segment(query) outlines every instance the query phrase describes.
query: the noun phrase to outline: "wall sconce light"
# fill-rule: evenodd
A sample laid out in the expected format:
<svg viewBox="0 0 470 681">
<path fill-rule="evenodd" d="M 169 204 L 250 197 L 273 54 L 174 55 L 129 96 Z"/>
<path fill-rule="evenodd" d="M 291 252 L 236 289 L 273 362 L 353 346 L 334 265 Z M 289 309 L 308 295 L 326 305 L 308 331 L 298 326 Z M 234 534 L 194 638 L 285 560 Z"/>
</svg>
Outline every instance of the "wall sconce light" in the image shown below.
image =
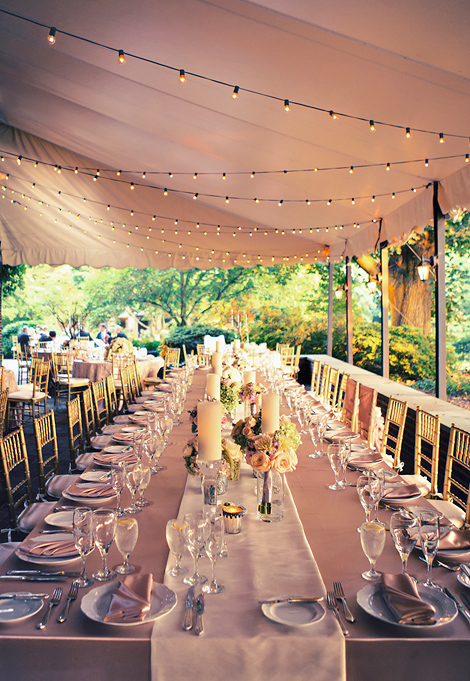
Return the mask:
<svg viewBox="0 0 470 681">
<path fill-rule="evenodd" d="M 406 244 L 420 262 L 417 268 L 418 276 L 421 281 L 425 281 L 429 280 L 432 272 L 434 278 L 435 268 L 438 263 L 437 257 L 431 255 L 429 259 L 425 259 L 424 257 L 420 257 L 412 247 L 408 244 Z"/>
<path fill-rule="evenodd" d="M 335 292 L 335 297 L 339 300 L 341 300 L 343 297 L 343 293 L 346 293 L 347 289 L 347 286 L 345 285 L 338 287 Z"/>
</svg>

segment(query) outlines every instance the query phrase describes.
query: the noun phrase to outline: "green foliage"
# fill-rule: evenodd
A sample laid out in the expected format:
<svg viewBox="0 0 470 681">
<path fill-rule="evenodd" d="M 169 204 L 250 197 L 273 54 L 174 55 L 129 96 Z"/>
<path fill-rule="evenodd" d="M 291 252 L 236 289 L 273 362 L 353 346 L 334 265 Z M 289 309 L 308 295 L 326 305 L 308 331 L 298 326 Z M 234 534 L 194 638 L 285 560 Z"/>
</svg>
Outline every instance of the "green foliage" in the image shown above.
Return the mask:
<svg viewBox="0 0 470 681">
<path fill-rule="evenodd" d="M 148 352 L 159 352 L 163 344 L 159 341 L 154 341 L 142 339 L 133 339 L 133 345 L 139 348 L 146 347 Z"/>
<path fill-rule="evenodd" d="M 26 269 L 26 265 L 22 264 L 17 266 L 2 265 L 1 270 L 2 296 L 7 296 L 13 294 L 18 289 L 22 288 L 24 284 L 24 280 Z"/>
<path fill-rule="evenodd" d="M 38 322 L 26 321 L 16 322 L 8 324 L 2 329 L 2 348 L 4 356 L 11 356 L 12 345 L 13 341 L 17 336 L 20 331 L 25 324 L 29 327 L 35 327 Z"/>
<path fill-rule="evenodd" d="M 451 397 L 457 397 L 466 398 L 470 397 L 470 374 L 466 372 L 458 372 L 454 373 L 450 373 L 447 377 L 447 395 Z M 416 382 L 413 387 L 426 392 L 430 392 L 434 394 L 435 390 L 435 380 L 431 378 L 423 379 Z"/>
<path fill-rule="evenodd" d="M 224 335 L 226 343 L 230 343 L 235 337 L 235 332 L 231 329 L 224 329 L 198 325 L 194 325 L 189 327 L 180 327 L 176 328 L 169 334 L 165 340 L 166 344 L 172 347 L 180 347 L 184 344 L 188 353 L 192 351 L 197 352 L 197 344 L 204 344 L 204 336 L 207 335 L 215 336 Z"/>
</svg>

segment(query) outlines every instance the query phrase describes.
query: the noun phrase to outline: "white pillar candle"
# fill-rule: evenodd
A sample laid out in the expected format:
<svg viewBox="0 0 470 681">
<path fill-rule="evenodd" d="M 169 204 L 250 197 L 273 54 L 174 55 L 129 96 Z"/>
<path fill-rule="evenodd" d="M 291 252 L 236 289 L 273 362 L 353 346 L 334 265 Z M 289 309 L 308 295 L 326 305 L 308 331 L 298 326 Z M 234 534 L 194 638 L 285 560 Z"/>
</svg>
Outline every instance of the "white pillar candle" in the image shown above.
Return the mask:
<svg viewBox="0 0 470 681">
<path fill-rule="evenodd" d="M 238 339 L 234 339 L 232 344 L 233 346 L 233 350 L 239 350 L 240 348 L 240 340 Z"/>
<path fill-rule="evenodd" d="M 255 384 L 256 382 L 256 371 L 254 370 L 248 370 L 244 372 L 244 384 L 251 383 Z"/>
<path fill-rule="evenodd" d="M 198 459 L 202 461 L 215 461 L 221 459 L 221 421 L 222 407 L 220 402 L 205 401 L 198 403 L 197 408 L 198 438 Z"/>
<path fill-rule="evenodd" d="M 222 353 L 216 351 L 212 353 L 211 364 L 212 362 L 212 371 L 213 373 L 221 375 L 222 373 Z"/>
<path fill-rule="evenodd" d="M 211 399 L 220 400 L 220 375 L 215 373 L 208 373 L 206 381 L 206 393 L 207 399 Z"/>
<path fill-rule="evenodd" d="M 225 348 L 225 342 L 222 340 L 217 340 L 216 343 L 216 351 L 220 353 L 223 353 Z"/>
<path fill-rule="evenodd" d="M 279 396 L 275 393 L 264 393 L 262 396 L 262 407 L 261 411 L 262 417 L 262 434 L 273 433 L 279 429 Z"/>
</svg>

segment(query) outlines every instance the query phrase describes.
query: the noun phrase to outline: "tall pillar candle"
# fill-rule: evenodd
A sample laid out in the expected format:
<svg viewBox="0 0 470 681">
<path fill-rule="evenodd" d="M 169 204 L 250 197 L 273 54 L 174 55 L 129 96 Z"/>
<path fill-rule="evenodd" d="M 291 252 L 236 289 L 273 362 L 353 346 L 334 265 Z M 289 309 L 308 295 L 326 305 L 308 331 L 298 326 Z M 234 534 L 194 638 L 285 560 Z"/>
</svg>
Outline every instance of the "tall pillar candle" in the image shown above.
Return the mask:
<svg viewBox="0 0 470 681">
<path fill-rule="evenodd" d="M 216 343 L 216 351 L 220 353 L 223 353 L 225 349 L 225 342 L 222 340 L 217 340 Z"/>
<path fill-rule="evenodd" d="M 262 420 L 262 434 L 273 433 L 279 429 L 279 396 L 275 393 L 264 393 L 262 396 L 262 406 L 261 410 Z"/>
<path fill-rule="evenodd" d="M 197 408 L 198 436 L 198 459 L 202 461 L 213 461 L 220 460 L 222 456 L 221 449 L 221 421 L 222 407 L 220 402 L 204 401 L 198 403 Z"/>
<path fill-rule="evenodd" d="M 220 400 L 220 375 L 215 373 L 208 373 L 206 381 L 206 395 L 207 399 L 212 400 Z"/>
<path fill-rule="evenodd" d="M 212 353 L 211 364 L 212 362 L 212 371 L 213 373 L 221 375 L 222 373 L 222 353 L 216 351 L 216 352 Z"/>
<path fill-rule="evenodd" d="M 240 340 L 238 339 L 234 339 L 232 345 L 234 351 L 236 351 L 240 349 Z"/>
<path fill-rule="evenodd" d="M 256 382 L 256 371 L 254 370 L 248 370 L 244 372 L 244 384 L 251 383 L 255 384 Z"/>
</svg>

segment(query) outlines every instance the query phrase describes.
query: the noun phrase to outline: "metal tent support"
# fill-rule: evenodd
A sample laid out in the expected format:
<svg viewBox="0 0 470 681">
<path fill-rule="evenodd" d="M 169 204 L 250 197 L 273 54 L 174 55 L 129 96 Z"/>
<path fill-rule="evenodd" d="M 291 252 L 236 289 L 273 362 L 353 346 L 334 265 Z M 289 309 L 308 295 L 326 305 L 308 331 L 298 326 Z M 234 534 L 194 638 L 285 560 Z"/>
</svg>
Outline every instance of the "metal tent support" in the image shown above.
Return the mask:
<svg viewBox="0 0 470 681">
<path fill-rule="evenodd" d="M 334 263 L 330 260 L 328 264 L 328 317 L 327 340 L 327 349 L 326 351 L 328 356 L 332 356 L 332 347 L 333 325 L 333 297 L 334 293 L 333 288 L 333 283 Z"/>
<path fill-rule="evenodd" d="M 347 362 L 353 365 L 353 327 L 352 304 L 352 287 L 351 264 L 350 258 L 346 256 L 346 331 L 346 348 Z"/>
<path fill-rule="evenodd" d="M 447 400 L 446 375 L 446 307 L 445 254 L 445 221 L 439 206 L 438 197 L 438 188 L 439 184 L 436 180 L 433 184 L 433 213 L 435 245 L 435 252 L 437 259 L 435 267 L 435 307 L 436 329 L 436 397 L 443 400 Z"/>
<path fill-rule="evenodd" d="M 389 259 L 388 242 L 384 241 L 380 245 L 381 284 L 381 334 L 382 356 L 382 376 L 387 379 L 389 378 Z"/>
</svg>

